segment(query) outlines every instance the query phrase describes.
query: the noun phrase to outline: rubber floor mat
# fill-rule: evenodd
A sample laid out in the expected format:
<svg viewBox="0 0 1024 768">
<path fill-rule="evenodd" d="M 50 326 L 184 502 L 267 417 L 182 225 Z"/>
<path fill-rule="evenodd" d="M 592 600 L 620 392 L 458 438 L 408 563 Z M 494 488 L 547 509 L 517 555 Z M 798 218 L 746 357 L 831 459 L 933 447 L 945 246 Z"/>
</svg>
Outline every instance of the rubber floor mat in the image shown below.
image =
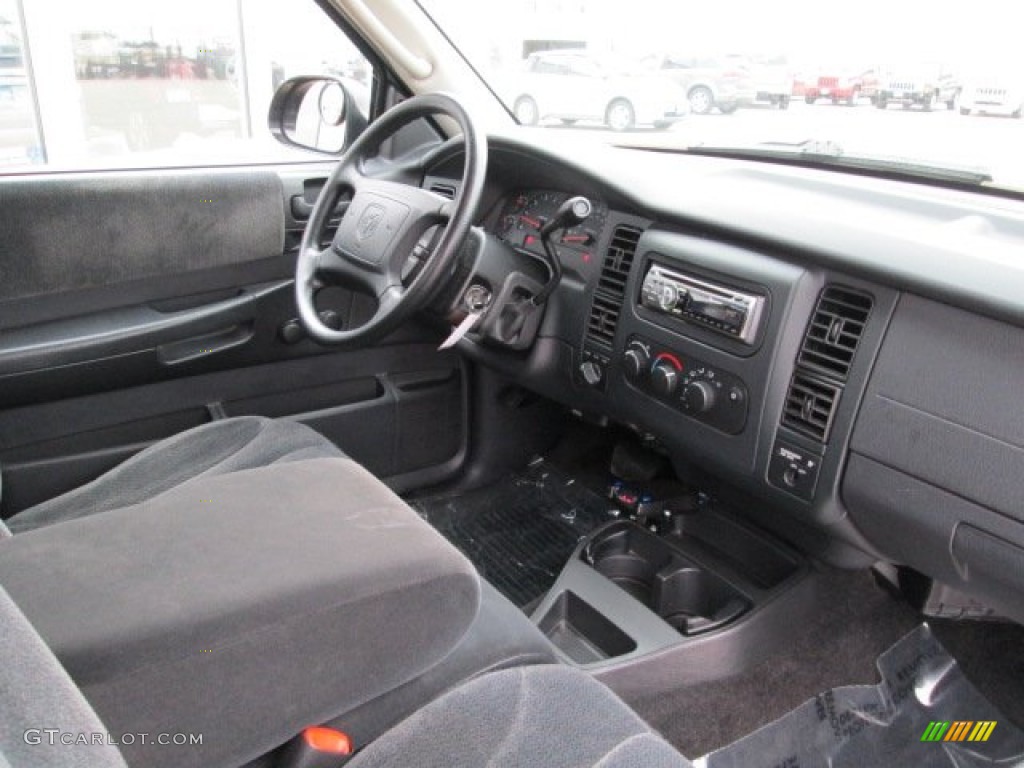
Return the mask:
<svg viewBox="0 0 1024 768">
<path fill-rule="evenodd" d="M 522 473 L 510 476 L 491 486 L 454 497 L 437 497 L 410 501 L 418 512 L 472 561 L 482 576 L 522 609 L 534 602 L 550 589 L 579 540 L 597 526 L 610 520 L 611 503 L 543 460 L 536 460 Z"/>
<path fill-rule="evenodd" d="M 918 626 L 877 659 L 882 681 L 879 685 L 844 686 L 825 691 L 771 724 L 694 762 L 698 768 L 902 768 L 906 766 L 929 768 L 1005 767 L 1024 765 L 1024 733 L 1007 720 L 964 676 L 956 663 L 926 625 Z"/>
</svg>

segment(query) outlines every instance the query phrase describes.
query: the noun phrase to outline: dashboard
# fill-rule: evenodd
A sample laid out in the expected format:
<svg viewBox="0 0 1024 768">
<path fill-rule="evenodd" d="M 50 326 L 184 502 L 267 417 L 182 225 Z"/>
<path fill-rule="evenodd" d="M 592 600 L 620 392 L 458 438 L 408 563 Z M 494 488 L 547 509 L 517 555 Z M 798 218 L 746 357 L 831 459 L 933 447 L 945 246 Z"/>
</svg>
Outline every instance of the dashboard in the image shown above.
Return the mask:
<svg viewBox="0 0 1024 768">
<path fill-rule="evenodd" d="M 1024 243 L 1024 210 L 1019 203 L 952 190 L 832 173 L 619 149 L 596 161 L 593 153 L 500 139 L 492 142 L 488 196 L 480 225 L 512 248 L 543 255 L 538 232 L 570 194 L 588 195 L 594 214 L 553 243 L 565 273 L 551 298 L 537 340 L 526 354 L 509 355 L 467 338 L 459 344 L 464 353 L 583 414 L 630 425 L 660 443 L 683 475 L 698 467 L 743 499 L 746 514 L 839 565 L 885 561 L 906 565 L 1024 621 L 1024 410 L 1018 404 L 1024 369 L 1024 272 L 1018 256 Z M 442 154 L 432 172 L 453 177 Z"/>
</svg>

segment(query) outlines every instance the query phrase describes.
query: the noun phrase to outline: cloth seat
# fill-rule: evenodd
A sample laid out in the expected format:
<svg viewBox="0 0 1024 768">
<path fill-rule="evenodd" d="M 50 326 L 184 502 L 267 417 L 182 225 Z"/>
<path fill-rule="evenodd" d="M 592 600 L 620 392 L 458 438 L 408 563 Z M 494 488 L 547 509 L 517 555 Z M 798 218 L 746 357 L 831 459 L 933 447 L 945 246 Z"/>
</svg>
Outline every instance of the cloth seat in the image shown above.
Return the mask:
<svg viewBox="0 0 1024 768">
<path fill-rule="evenodd" d="M 520 667 L 487 674 L 462 685 L 418 711 L 357 754 L 346 768 L 401 768 L 414 765 L 418 768 L 524 768 L 543 765 L 547 768 L 683 768 L 693 765 L 659 736 L 610 690 L 580 670 L 558 665 Z"/>
<path fill-rule="evenodd" d="M 104 727 L 98 716 L 45 643 L 4 589 L 0 587 L 0 677 L 0 765 L 4 768 L 33 768 L 58 765 L 67 768 L 126 768 L 126 763 L 116 747 L 99 739 L 94 743 L 91 735 L 104 733 Z M 62 744 L 60 734 L 86 734 L 87 743 L 76 746 Z M 42 729 L 54 729 L 58 735 L 52 739 Z"/>
<path fill-rule="evenodd" d="M 0 543 L 0 583 L 32 624 L 113 733 L 202 733 L 202 743 L 175 747 L 137 741 L 121 747 L 128 764 L 175 768 L 244 764 L 283 743 L 309 723 L 324 722 L 402 686 L 427 672 L 456 648 L 479 612 L 479 578 L 471 563 L 373 475 L 348 458 L 321 458 L 264 466 L 190 480 L 144 502 L 22 532 Z"/>
<path fill-rule="evenodd" d="M 89 483 L 18 513 L 7 521 L 7 530 L 13 534 L 144 502 L 192 480 L 275 464 L 317 458 L 336 458 L 345 456 L 334 444 L 312 429 L 298 422 L 253 416 L 219 420 L 191 429 L 157 442 Z"/>
<path fill-rule="evenodd" d="M 597 768 L 685 768 L 691 764 L 648 727 L 610 691 L 581 671 L 557 665 L 542 665 L 492 672 L 462 685 L 423 708 L 365 748 L 348 765 L 352 768 L 382 768 L 416 766 L 422 768 L 533 767 L 562 768 L 590 766 Z M 6 662 L 0 666 L 0 767 L 29 768 L 58 765 L 70 768 L 125 768 L 125 763 L 117 748 L 102 738 L 93 743 L 92 734 L 104 734 L 108 730 L 27 619 L 0 586 L 0 653 Z M 68 745 L 36 733 L 33 729 L 54 729 L 61 734 L 87 734 L 87 740 Z"/>
</svg>

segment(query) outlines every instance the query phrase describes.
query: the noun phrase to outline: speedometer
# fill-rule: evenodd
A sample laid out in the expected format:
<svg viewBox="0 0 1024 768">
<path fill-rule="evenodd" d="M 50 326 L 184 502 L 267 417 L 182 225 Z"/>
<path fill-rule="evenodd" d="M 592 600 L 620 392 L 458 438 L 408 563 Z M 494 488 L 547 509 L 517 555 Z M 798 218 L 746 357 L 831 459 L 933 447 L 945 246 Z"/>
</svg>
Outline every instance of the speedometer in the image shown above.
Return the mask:
<svg viewBox="0 0 1024 768">
<path fill-rule="evenodd" d="M 504 206 L 497 234 L 511 244 L 528 248 L 539 242 L 539 233 L 544 224 L 549 220 L 566 196 L 562 193 L 546 191 L 527 191 L 511 195 Z"/>
</svg>

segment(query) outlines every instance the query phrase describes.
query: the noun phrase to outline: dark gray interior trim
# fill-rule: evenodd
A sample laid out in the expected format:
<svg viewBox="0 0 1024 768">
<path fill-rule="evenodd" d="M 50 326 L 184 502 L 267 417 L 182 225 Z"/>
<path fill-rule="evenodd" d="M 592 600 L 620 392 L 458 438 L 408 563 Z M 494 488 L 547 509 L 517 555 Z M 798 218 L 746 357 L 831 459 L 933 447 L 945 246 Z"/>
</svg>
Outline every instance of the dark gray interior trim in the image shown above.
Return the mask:
<svg viewBox="0 0 1024 768">
<path fill-rule="evenodd" d="M 188 309 L 172 312 L 162 312 L 147 306 L 138 306 L 102 312 L 78 318 L 38 324 L 5 332 L 0 345 L 0 376 L 66 365 L 151 348 L 159 344 L 175 341 L 225 328 L 254 319 L 259 302 L 272 294 L 290 291 L 292 280 L 281 280 L 239 290 L 237 296 Z"/>
</svg>

